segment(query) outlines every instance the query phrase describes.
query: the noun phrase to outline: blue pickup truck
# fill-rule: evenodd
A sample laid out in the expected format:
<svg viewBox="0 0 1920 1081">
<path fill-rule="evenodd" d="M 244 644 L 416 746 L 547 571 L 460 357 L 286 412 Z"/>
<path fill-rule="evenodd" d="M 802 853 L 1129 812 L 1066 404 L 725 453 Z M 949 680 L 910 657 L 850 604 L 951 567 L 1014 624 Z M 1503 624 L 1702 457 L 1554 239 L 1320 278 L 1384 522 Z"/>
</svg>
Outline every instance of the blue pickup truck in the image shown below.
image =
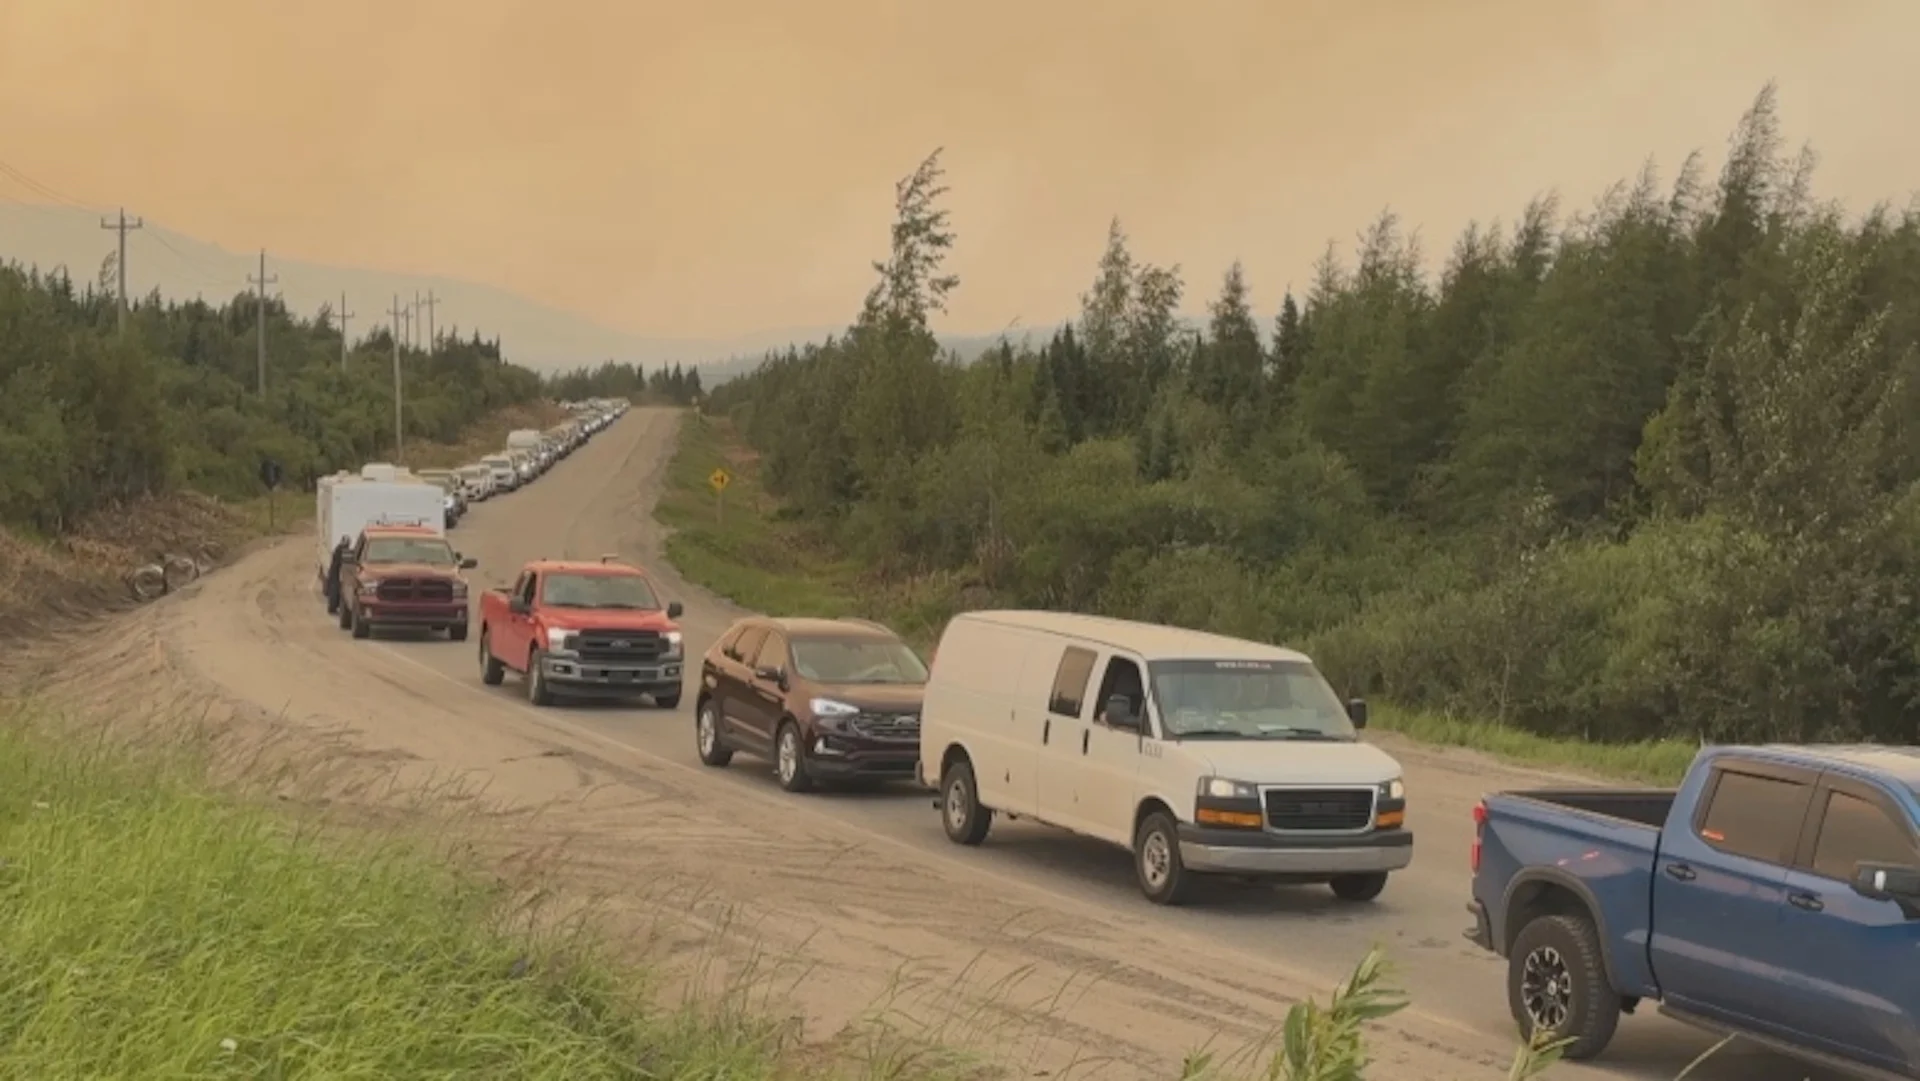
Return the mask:
<svg viewBox="0 0 1920 1081">
<path fill-rule="evenodd" d="M 1868 1078 L 1920 1078 L 1920 748 L 1857 746 L 1704 748 L 1678 790 L 1576 789 L 1491 793 L 1476 807 L 1470 940 L 1506 958 L 1509 1007 L 1522 1032 L 1564 1042 L 1564 1057 L 1587 1060 L 1605 1050 L 1623 1014 L 1652 999 L 1666 1015 L 1716 1033 L 1732 1033 L 1811 1063 Z"/>
</svg>

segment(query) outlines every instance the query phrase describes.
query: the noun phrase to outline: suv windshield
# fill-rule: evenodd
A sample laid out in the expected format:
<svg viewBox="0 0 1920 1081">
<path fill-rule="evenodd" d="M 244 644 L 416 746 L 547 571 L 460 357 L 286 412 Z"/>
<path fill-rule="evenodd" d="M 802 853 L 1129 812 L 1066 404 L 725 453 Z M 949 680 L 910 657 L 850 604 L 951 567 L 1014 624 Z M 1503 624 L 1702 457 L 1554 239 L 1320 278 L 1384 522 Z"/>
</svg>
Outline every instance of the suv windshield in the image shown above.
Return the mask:
<svg viewBox="0 0 1920 1081">
<path fill-rule="evenodd" d="M 413 563 L 453 566 L 457 561 L 450 546 L 445 540 L 429 537 L 375 537 L 368 539 L 360 562 L 366 564 Z"/>
<path fill-rule="evenodd" d="M 626 609 L 653 610 L 661 607 L 649 582 L 644 577 L 633 575 L 551 573 L 546 576 L 542 597 L 543 603 L 550 606 L 591 609 Z"/>
<path fill-rule="evenodd" d="M 1152 687 L 1167 735 L 1172 738 L 1354 740 L 1357 735 L 1337 694 L 1311 664 L 1293 661 L 1233 660 L 1150 661 Z"/>
<path fill-rule="evenodd" d="M 791 646 L 795 670 L 809 681 L 834 684 L 924 684 L 929 671 L 913 651 L 902 642 L 871 638 L 811 638 L 793 641 Z"/>
</svg>

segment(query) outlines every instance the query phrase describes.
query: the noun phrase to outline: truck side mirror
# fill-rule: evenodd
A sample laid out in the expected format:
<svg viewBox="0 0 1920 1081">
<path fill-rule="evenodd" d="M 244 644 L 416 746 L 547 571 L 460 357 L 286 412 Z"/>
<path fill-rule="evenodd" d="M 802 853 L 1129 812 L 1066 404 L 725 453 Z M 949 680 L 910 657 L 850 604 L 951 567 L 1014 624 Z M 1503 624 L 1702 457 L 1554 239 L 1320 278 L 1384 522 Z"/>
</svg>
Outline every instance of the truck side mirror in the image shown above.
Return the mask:
<svg viewBox="0 0 1920 1081">
<path fill-rule="evenodd" d="M 669 619 L 678 619 L 684 614 L 684 607 L 682 603 L 678 601 L 671 601 L 666 608 L 666 613 Z"/>
<path fill-rule="evenodd" d="M 1363 730 L 1368 726 L 1369 710 L 1367 702 L 1363 698 L 1355 697 L 1347 700 L 1346 707 L 1349 718 L 1356 730 Z"/>
<path fill-rule="evenodd" d="M 1854 890 L 1861 895 L 1876 900 L 1892 900 L 1913 903 L 1920 902 L 1920 870 L 1894 864 L 1863 862 L 1856 865 L 1852 883 Z"/>
<path fill-rule="evenodd" d="M 512 614 L 523 616 L 530 614 L 531 607 L 526 599 L 519 597 L 513 597 L 509 602 L 509 610 Z"/>
</svg>

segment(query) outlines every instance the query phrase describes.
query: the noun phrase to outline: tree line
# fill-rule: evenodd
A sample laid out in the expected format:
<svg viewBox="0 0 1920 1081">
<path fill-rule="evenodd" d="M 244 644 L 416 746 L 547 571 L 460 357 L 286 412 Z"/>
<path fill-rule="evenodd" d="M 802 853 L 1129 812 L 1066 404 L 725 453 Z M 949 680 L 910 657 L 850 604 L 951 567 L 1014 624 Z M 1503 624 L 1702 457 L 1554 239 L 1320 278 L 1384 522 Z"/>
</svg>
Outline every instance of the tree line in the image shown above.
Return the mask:
<svg viewBox="0 0 1920 1081">
<path fill-rule="evenodd" d="M 704 392 L 701 373 L 696 367 L 675 363 L 646 372 L 643 365 L 608 360 L 597 366 L 583 366 L 549 377 L 546 384 L 548 395 L 557 400 L 580 400 L 592 398 L 624 398 L 637 401 L 643 398 L 662 404 L 688 405 L 700 399 Z"/>
<path fill-rule="evenodd" d="M 157 292 L 131 305 L 124 332 L 117 331 L 118 298 L 94 285 L 76 287 L 66 274 L 0 265 L 0 463 L 0 523 L 57 534 L 85 515 L 118 502 L 186 486 L 219 497 L 242 498 L 262 492 L 258 463 L 269 456 L 279 462 L 290 484 L 393 455 L 392 336 L 379 330 L 342 355 L 341 332 L 330 308 L 304 319 L 271 297 L 265 303 L 268 372 L 264 399 L 256 392 L 258 298 L 243 292 L 224 304 L 166 301 Z M 503 359 L 498 341 L 454 333 L 427 350 L 403 349 L 405 436 L 449 443 L 488 412 L 537 398 L 543 390 L 540 375 Z"/>
<path fill-rule="evenodd" d="M 1813 154 L 1784 148 L 1771 85 L 1740 121 L 1717 179 L 1691 157 L 1665 182 L 1651 165 L 1577 214 L 1542 196 L 1508 223 L 1469 225 L 1433 277 L 1415 240 L 1390 212 L 1368 226 L 1344 260 L 1330 244 L 1303 296 L 1287 295 L 1264 334 L 1240 266 L 1228 268 L 1202 326 L 1182 320 L 1183 274 L 1137 256 L 1117 220 L 1076 322 L 1036 349 L 1004 343 L 971 365 L 941 354 L 928 325 L 958 281 L 941 267 L 953 239 L 937 152 L 899 186 L 891 252 L 859 318 L 841 337 L 771 356 L 753 373 L 715 388 L 709 399 L 763 455 L 765 482 L 798 515 L 886 580 L 936 584 L 946 607 L 992 603 L 1104 612 L 1304 646 L 1342 689 L 1565 737 L 1915 741 L 1920 679 L 1920 294 L 1920 211 L 1882 206 L 1853 217 L 1813 193 Z"/>
</svg>

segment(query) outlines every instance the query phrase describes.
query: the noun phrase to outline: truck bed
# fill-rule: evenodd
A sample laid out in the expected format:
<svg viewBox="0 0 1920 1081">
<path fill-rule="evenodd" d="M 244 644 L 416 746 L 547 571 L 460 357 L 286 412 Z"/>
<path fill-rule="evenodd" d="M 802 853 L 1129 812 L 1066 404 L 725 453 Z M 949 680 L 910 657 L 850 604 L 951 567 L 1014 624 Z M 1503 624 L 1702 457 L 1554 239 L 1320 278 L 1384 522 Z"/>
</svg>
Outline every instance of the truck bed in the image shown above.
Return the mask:
<svg viewBox="0 0 1920 1081">
<path fill-rule="evenodd" d="M 1676 789 L 1629 789 L 1570 788 L 1507 791 L 1502 795 L 1537 801 L 1565 808 L 1616 819 L 1656 829 L 1664 826 L 1677 796 Z"/>
</svg>

